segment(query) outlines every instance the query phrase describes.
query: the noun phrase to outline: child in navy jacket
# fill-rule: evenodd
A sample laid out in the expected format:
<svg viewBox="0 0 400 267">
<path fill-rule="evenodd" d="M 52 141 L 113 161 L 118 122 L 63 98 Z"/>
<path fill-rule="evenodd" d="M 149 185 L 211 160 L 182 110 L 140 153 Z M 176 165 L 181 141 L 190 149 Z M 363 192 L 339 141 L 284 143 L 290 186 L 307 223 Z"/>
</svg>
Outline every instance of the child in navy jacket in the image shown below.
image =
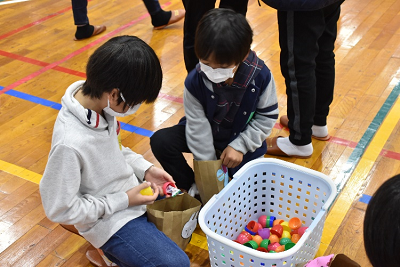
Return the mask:
<svg viewBox="0 0 400 267">
<path fill-rule="evenodd" d="M 245 17 L 231 10 L 219 8 L 209 11 L 199 23 L 196 34 L 195 43 L 195 50 L 200 61 L 196 68 L 189 73 L 185 81 L 184 100 L 185 115 L 177 125 L 157 131 L 151 138 L 151 147 L 154 155 L 168 173 L 172 175 L 178 187 L 188 191 L 194 182 L 194 173 L 181 152 L 193 153 L 194 160 L 215 160 L 220 158 L 229 171 L 231 177 L 241 166 L 253 159 L 261 157 L 266 153 L 266 144 L 265 139 L 269 136 L 278 116 L 278 108 L 275 84 L 271 72 L 261 59 L 250 48 L 252 42 L 253 32 Z"/>
</svg>

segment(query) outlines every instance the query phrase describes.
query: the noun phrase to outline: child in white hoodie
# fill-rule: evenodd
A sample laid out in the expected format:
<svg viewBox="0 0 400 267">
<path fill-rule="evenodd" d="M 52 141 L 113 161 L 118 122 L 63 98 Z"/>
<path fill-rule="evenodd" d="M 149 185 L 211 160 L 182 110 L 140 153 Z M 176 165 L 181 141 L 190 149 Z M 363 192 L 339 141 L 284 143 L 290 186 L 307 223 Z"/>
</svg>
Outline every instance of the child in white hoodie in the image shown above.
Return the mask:
<svg viewBox="0 0 400 267">
<path fill-rule="evenodd" d="M 121 144 L 120 134 L 120 125 L 115 117 L 133 114 L 142 102 L 150 103 L 156 99 L 162 84 L 162 72 L 159 60 L 151 47 L 135 36 L 120 36 L 111 39 L 98 48 L 89 59 L 87 66 L 87 80 L 73 83 L 67 90 L 62 99 L 62 107 L 54 126 L 52 145 L 47 165 L 40 186 L 41 197 L 47 217 L 54 222 L 74 226 L 85 239 L 97 248 L 101 248 L 106 256 L 120 267 L 127 266 L 189 266 L 190 262 L 186 254 L 171 240 L 156 228 L 154 224 L 147 221 L 146 213 L 146 205 L 154 202 L 159 193 L 162 194 L 161 186 L 166 182 L 174 182 L 171 176 Z M 141 195 L 140 190 L 150 186 L 154 189 L 154 196 Z"/>
</svg>

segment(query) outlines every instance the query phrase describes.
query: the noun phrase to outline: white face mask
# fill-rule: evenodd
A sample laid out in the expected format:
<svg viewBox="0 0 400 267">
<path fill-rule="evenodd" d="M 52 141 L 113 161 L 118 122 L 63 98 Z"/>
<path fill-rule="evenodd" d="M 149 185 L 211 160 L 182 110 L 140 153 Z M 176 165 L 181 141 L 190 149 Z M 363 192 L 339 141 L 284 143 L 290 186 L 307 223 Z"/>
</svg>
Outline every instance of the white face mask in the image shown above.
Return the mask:
<svg viewBox="0 0 400 267">
<path fill-rule="evenodd" d="M 107 107 L 104 108 L 103 111 L 112 116 L 117 117 L 122 117 L 130 115 L 135 113 L 139 108 L 141 104 L 133 105 L 135 106 L 129 107 L 129 108 L 126 112 L 122 113 L 117 112 L 110 108 L 110 103 L 109 99 L 107 99 L 108 103 L 107 102 Z M 120 91 L 120 95 L 123 101 L 126 102 L 124 97 L 123 96 L 121 92 Z"/>
<path fill-rule="evenodd" d="M 234 77 L 234 73 L 233 70 L 237 67 L 235 66 L 231 68 L 218 68 L 214 69 L 210 66 L 206 65 L 200 61 L 200 67 L 201 69 L 205 74 L 209 80 L 215 83 L 220 83 Z"/>
</svg>

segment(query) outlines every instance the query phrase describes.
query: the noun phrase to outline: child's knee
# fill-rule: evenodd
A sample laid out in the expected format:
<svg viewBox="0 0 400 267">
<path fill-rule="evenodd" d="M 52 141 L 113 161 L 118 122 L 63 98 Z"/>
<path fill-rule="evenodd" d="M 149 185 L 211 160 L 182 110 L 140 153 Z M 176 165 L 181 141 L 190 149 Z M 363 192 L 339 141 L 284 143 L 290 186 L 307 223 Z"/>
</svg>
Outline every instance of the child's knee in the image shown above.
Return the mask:
<svg viewBox="0 0 400 267">
<path fill-rule="evenodd" d="M 166 265 L 164 266 L 174 267 L 178 266 L 183 267 L 189 267 L 190 265 L 190 261 L 188 257 L 185 252 L 181 250 L 181 251 L 178 252 L 170 255 L 171 256 L 166 258 L 168 259 L 164 259 L 163 262 Z M 164 261 L 165 260 L 167 261 Z"/>
<path fill-rule="evenodd" d="M 150 145 L 153 152 L 155 155 L 158 151 L 162 151 L 164 145 L 166 141 L 165 139 L 165 135 L 161 133 L 162 131 L 162 129 L 157 131 L 150 137 Z"/>
</svg>

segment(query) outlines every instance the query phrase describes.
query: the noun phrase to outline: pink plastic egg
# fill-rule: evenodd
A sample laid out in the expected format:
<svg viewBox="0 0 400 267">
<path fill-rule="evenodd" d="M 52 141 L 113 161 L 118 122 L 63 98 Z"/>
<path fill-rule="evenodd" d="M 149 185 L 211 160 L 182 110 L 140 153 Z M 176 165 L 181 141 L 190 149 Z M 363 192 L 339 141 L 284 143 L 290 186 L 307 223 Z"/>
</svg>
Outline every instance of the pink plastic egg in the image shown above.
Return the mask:
<svg viewBox="0 0 400 267">
<path fill-rule="evenodd" d="M 237 238 L 236 237 L 236 241 L 237 241 L 241 244 L 243 244 L 249 241 L 248 237 L 247 236 L 243 234 L 239 234 Z"/>
<path fill-rule="evenodd" d="M 300 227 L 298 230 L 298 233 L 301 237 L 304 233 L 308 228 L 309 227 Z"/>
<path fill-rule="evenodd" d="M 266 215 L 262 215 L 258 218 L 258 222 L 263 226 L 261 227 L 266 227 L 266 223 L 267 217 Z"/>
</svg>

